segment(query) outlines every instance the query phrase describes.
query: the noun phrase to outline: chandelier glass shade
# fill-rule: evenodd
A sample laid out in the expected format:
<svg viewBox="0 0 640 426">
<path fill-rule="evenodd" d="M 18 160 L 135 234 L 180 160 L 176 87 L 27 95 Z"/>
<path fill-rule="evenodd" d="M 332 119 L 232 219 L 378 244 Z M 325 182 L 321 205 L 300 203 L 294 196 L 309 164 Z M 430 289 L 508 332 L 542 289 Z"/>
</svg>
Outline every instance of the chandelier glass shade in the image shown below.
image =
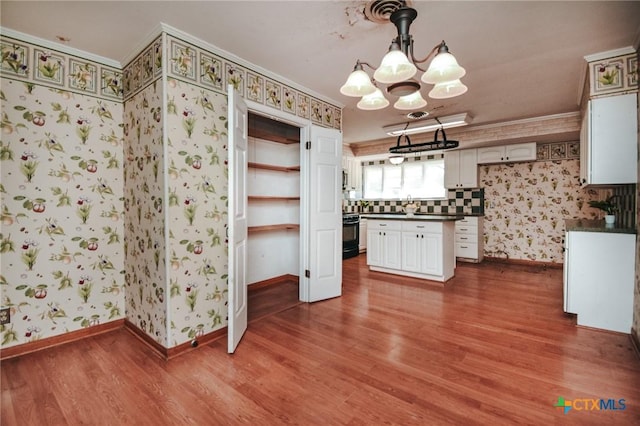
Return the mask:
<svg viewBox="0 0 640 426">
<path fill-rule="evenodd" d="M 376 110 L 384 108 L 389 105 L 390 102 L 384 96 L 379 88 L 376 88 L 374 92 L 368 95 L 363 96 L 361 100 L 358 102 L 357 107 L 363 110 Z"/>
<path fill-rule="evenodd" d="M 419 89 L 411 94 L 400 97 L 395 103 L 394 106 L 396 109 L 403 110 L 413 110 L 422 108 L 427 105 L 427 101 L 423 98 Z"/>
<path fill-rule="evenodd" d="M 397 28 L 398 35 L 392 42 L 387 53 L 383 58 L 379 67 L 375 68 L 368 63 L 358 60 L 353 72 L 349 76 L 346 83 L 341 87 L 340 92 L 347 96 L 358 97 L 372 95 L 372 98 L 358 102 L 358 108 L 368 110 L 385 108 L 390 102 L 382 102 L 379 98 L 384 96 L 381 90 L 376 88 L 374 82 L 385 84 L 387 94 L 400 97 L 394 104 L 395 108 L 405 110 L 423 108 L 427 103 L 420 94 L 421 87 L 419 82 L 413 79 L 419 69 L 424 73 L 419 80 L 423 83 L 435 85 L 429 93 L 429 97 L 437 99 L 451 98 L 465 93 L 468 89 L 460 80 L 466 73 L 465 69 L 459 65 L 456 59 L 449 51 L 448 47 L 444 41 L 435 46 L 425 59 L 417 59 L 413 53 L 413 39 L 409 32 L 410 25 L 417 16 L 417 10 L 406 6 L 403 1 L 403 5 L 391 13 L 390 20 Z M 364 69 L 364 65 L 374 70 L 373 77 L 374 83 Z M 430 60 L 429 67 L 425 70 L 420 66 Z M 372 102 L 374 91 L 376 102 Z"/>
</svg>

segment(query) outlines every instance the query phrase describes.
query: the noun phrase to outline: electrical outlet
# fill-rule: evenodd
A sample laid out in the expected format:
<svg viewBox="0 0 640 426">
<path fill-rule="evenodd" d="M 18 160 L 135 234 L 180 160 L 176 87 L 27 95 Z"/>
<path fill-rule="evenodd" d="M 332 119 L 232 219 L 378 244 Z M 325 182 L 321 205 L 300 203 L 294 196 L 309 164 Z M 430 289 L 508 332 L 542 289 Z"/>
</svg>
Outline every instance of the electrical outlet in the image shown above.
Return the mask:
<svg viewBox="0 0 640 426">
<path fill-rule="evenodd" d="M 10 323 L 10 308 L 4 308 L 0 309 L 0 325 L 4 325 Z"/>
</svg>

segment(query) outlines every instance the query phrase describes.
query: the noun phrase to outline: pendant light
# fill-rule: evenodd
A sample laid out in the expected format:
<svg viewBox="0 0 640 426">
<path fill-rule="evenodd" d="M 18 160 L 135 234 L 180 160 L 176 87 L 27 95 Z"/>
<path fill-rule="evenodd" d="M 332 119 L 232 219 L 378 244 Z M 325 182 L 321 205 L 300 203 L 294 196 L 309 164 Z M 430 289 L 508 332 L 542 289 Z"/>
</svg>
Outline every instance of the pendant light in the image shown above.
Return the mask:
<svg viewBox="0 0 640 426">
<path fill-rule="evenodd" d="M 379 67 L 375 68 L 366 62 L 357 61 L 353 71 L 349 76 L 346 83 L 341 87 L 340 92 L 347 96 L 360 97 L 374 94 L 376 89 L 369 76 L 364 70 L 363 66 L 367 66 L 374 71 L 373 77 L 376 82 L 387 85 L 386 90 L 388 94 L 399 97 L 398 101 L 393 104 L 395 108 L 404 110 L 423 107 L 427 103 L 419 93 L 421 87 L 419 82 L 413 79 L 418 70 L 424 73 L 419 80 L 423 83 L 435 85 L 429 93 L 430 97 L 438 99 L 454 97 L 464 94 L 468 89 L 460 80 L 466 74 L 466 70 L 458 64 L 457 60 L 450 52 L 444 40 L 433 48 L 424 59 L 419 59 L 414 56 L 413 38 L 409 32 L 410 26 L 418 14 L 416 10 L 407 6 L 405 1 L 389 2 L 389 8 L 393 7 L 389 20 L 394 24 L 397 30 L 397 35 L 393 40 Z M 368 110 L 383 108 L 384 102 L 379 100 L 380 95 L 376 94 L 374 98 L 378 100 L 374 109 L 371 99 L 363 100 L 358 103 L 358 108 Z M 430 61 L 429 67 L 425 70 L 420 65 Z M 416 98 L 408 98 L 411 94 Z M 413 94 L 418 91 L 418 95 Z"/>
</svg>

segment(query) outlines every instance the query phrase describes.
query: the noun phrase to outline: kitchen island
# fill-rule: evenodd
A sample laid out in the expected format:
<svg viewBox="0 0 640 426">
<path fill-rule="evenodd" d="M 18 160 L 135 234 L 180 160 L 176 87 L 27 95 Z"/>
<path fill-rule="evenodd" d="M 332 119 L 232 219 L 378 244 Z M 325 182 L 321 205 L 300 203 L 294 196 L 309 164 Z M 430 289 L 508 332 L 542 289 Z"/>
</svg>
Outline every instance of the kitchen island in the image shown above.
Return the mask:
<svg viewBox="0 0 640 426">
<path fill-rule="evenodd" d="M 456 220 L 462 220 L 465 216 L 420 214 L 409 215 L 403 214 L 365 214 L 360 217 L 368 219 L 367 232 L 367 263 L 370 270 L 431 280 L 442 282 L 446 282 L 454 276 L 456 262 L 454 250 L 454 225 Z"/>
</svg>

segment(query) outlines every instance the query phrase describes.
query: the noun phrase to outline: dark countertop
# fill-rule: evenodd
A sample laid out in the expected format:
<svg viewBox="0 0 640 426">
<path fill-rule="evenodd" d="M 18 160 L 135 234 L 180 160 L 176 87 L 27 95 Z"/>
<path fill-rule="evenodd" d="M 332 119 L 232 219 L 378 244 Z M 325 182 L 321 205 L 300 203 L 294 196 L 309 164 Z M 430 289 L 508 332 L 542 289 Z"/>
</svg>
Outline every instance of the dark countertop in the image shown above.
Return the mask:
<svg viewBox="0 0 640 426">
<path fill-rule="evenodd" d="M 407 217 L 407 215 L 403 213 L 399 214 L 379 214 L 374 213 L 370 214 L 361 214 L 361 218 L 371 219 L 378 220 L 395 220 L 418 221 L 453 221 L 460 220 L 464 219 L 464 215 L 446 215 L 424 214 L 415 214 L 411 217 Z"/>
<path fill-rule="evenodd" d="M 618 224 L 612 224 L 612 226 L 606 225 L 603 220 L 585 219 L 565 219 L 565 227 L 567 231 L 576 232 L 596 232 L 615 233 L 636 234 L 636 229 L 632 228 L 626 228 L 618 227 Z"/>
</svg>

